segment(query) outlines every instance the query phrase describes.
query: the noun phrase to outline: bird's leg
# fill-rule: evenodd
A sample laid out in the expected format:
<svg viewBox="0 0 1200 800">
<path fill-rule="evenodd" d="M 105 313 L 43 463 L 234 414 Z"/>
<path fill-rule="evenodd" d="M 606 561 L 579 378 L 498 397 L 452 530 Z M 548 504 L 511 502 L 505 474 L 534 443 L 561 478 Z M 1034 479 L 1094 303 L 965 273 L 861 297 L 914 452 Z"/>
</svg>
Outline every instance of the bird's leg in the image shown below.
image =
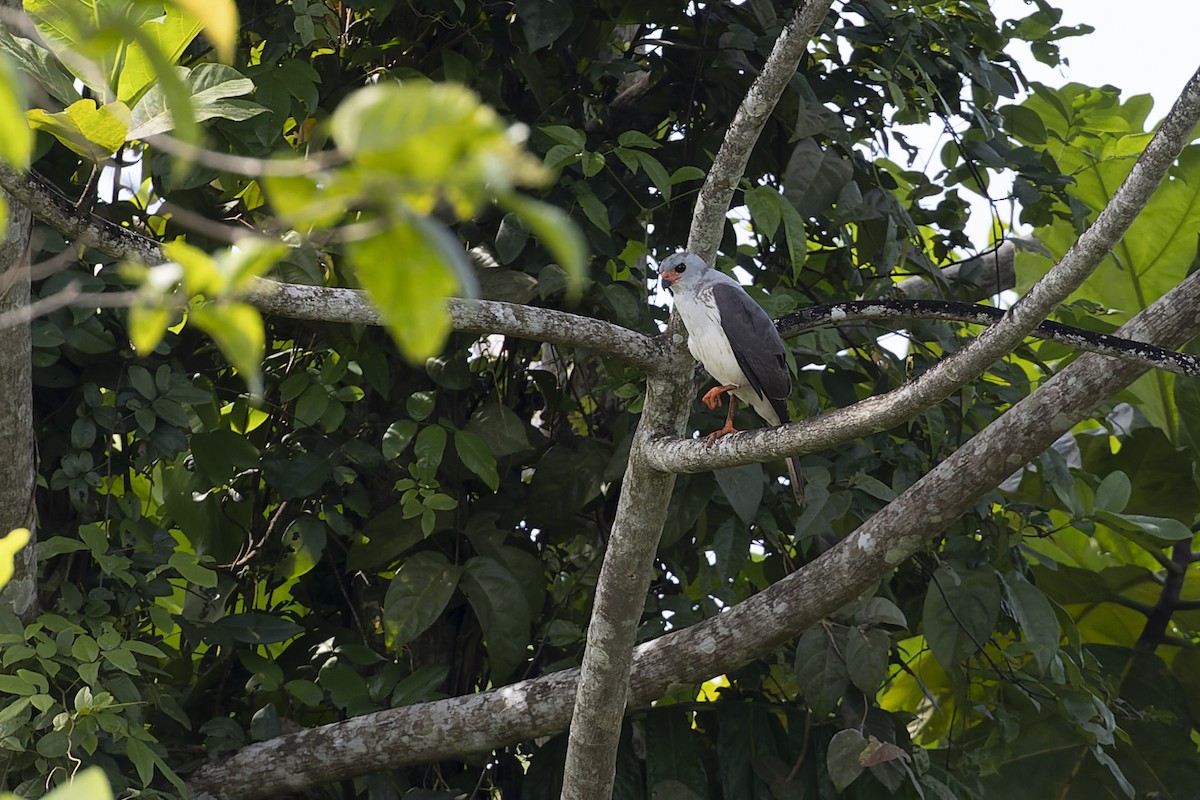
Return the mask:
<svg viewBox="0 0 1200 800">
<path fill-rule="evenodd" d="M 731 384 L 712 388 L 702 397 L 702 401 L 711 411 L 721 404 L 721 395 L 735 389 L 740 388 L 738 385 Z M 733 399 L 731 396 L 731 404 Z"/>
<path fill-rule="evenodd" d="M 729 408 L 725 425 L 720 429 L 709 434 L 707 438 L 707 446 L 711 448 L 715 440 L 730 433 L 738 432 L 733 425 L 733 419 L 737 404 L 736 397 L 732 393 L 729 397 Z M 719 393 L 716 388 L 708 393 L 705 397 L 706 402 L 709 395 L 718 392 L 717 397 L 719 403 Z M 720 391 L 725 391 L 731 388 L 738 388 L 736 387 L 720 387 Z"/>
</svg>

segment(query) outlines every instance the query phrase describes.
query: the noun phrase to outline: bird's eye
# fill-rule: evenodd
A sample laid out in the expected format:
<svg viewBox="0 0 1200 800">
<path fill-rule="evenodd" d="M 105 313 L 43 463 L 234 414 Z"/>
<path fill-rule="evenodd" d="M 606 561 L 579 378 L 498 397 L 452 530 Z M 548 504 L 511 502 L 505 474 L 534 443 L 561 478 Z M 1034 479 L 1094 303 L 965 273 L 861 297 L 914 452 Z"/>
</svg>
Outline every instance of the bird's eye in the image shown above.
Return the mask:
<svg viewBox="0 0 1200 800">
<path fill-rule="evenodd" d="M 682 273 L 686 271 L 687 264 L 681 264 L 674 270 L 678 273 Z"/>
</svg>

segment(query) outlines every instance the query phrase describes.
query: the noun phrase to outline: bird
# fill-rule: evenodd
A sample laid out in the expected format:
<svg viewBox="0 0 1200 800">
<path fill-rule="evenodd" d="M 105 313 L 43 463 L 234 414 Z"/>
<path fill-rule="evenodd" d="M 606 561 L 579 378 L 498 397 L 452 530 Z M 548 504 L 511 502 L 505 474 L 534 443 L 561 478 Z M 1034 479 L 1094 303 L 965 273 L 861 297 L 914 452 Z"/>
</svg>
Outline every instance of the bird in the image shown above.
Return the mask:
<svg viewBox="0 0 1200 800">
<path fill-rule="evenodd" d="M 675 306 L 689 334 L 688 347 L 691 354 L 719 384 L 704 394 L 702 400 L 709 409 L 720 407 L 722 394 L 729 394 L 729 407 L 725 425 L 707 436 L 709 447 L 719 438 L 735 431 L 733 421 L 738 399 L 748 405 L 772 427 L 791 421 L 787 401 L 791 393 L 792 380 L 786 357 L 786 348 L 771 318 L 746 292 L 740 283 L 711 266 L 697 254 L 684 251 L 669 256 L 662 262 L 659 274 L 662 285 L 672 293 Z M 804 505 L 804 486 L 798 458 L 792 457 L 786 462 L 794 496 L 799 507 Z"/>
</svg>

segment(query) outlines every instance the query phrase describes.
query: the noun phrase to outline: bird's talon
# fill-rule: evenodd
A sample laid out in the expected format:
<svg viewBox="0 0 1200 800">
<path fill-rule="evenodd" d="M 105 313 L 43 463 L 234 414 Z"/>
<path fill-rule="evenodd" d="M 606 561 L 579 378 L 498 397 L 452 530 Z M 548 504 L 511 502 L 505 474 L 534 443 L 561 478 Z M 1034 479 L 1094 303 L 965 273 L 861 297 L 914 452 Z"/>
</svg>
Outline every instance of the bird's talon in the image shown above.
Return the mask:
<svg viewBox="0 0 1200 800">
<path fill-rule="evenodd" d="M 709 434 L 706 440 L 707 444 L 707 447 L 711 448 L 716 440 L 731 433 L 736 433 L 737 429 L 727 424 L 725 427 Z"/>
</svg>

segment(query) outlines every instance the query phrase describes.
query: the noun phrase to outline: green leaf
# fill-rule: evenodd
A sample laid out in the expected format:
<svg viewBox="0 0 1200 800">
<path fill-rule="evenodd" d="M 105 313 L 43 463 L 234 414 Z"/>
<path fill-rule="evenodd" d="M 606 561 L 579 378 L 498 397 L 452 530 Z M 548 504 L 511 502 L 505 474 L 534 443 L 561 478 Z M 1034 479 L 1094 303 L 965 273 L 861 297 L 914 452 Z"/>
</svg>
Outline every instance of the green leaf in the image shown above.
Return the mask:
<svg viewBox="0 0 1200 800">
<path fill-rule="evenodd" d="M 218 581 L 218 577 L 216 572 L 199 564 L 197 557 L 193 554 L 181 551 L 175 551 L 168 560 L 168 564 L 181 574 L 183 578 L 189 582 L 205 588 L 216 588 Z"/>
<path fill-rule="evenodd" d="M 713 474 L 724 495 L 739 518 L 748 526 L 753 523 L 761 503 L 764 491 L 765 475 L 761 464 L 754 463 L 730 468 L 714 470 Z"/>
<path fill-rule="evenodd" d="M 23 82 L 10 61 L 4 54 L 0 52 L 0 160 L 22 171 L 28 166 L 33 144 L 33 135 L 25 118 L 26 100 L 23 90 Z"/>
<path fill-rule="evenodd" d="M 103 769 L 97 766 L 93 766 L 85 769 L 74 775 L 71 781 L 62 785 L 43 796 L 43 800 L 113 800 L 111 788 Z"/>
<path fill-rule="evenodd" d="M 849 161 L 842 158 L 833 149 L 825 150 L 811 137 L 798 142 L 785 169 L 783 180 L 787 200 L 793 205 L 804 219 L 824 213 L 832 206 L 842 188 L 852 178 L 853 168 Z"/>
<path fill-rule="evenodd" d="M 260 451 L 247 437 L 226 429 L 219 429 L 211 432 L 194 434 L 188 439 L 197 470 L 216 485 L 221 485 L 229 481 L 236 473 L 259 466 L 261 455 Z"/>
<path fill-rule="evenodd" d="M 948 673 L 959 669 L 964 661 L 979 650 L 989 639 L 994 629 L 1000 610 L 1000 584 L 994 572 L 987 568 L 977 569 L 961 574 L 948 564 L 943 564 L 935 573 L 927 591 L 923 613 L 924 634 L 934 656 Z"/>
<path fill-rule="evenodd" d="M 102 651 L 101 656 L 113 666 L 121 671 L 134 676 L 140 676 L 141 674 L 134 656 L 131 652 L 123 649 L 113 649 Z"/>
<path fill-rule="evenodd" d="M 190 93 L 193 117 L 196 122 L 217 118 L 239 121 L 247 119 L 267 111 L 266 107 L 250 102 L 230 99 L 251 93 L 254 89 L 253 82 L 234 69 L 222 64 L 204 63 L 191 70 L 181 67 L 173 68 Z M 152 87 L 133 108 L 127 139 L 143 139 L 173 130 L 175 124 L 162 83 Z"/>
<path fill-rule="evenodd" d="M 1135 514 L 1126 514 L 1107 512 L 1099 512 L 1094 515 L 1099 521 L 1120 532 L 1142 532 L 1161 542 L 1175 542 L 1191 539 L 1194 533 L 1188 526 L 1176 519 Z"/>
<path fill-rule="evenodd" d="M 567 0 L 516 0 L 515 6 L 516 16 L 521 25 L 530 52 L 534 52 L 553 43 L 570 27 L 574 17 L 571 5 Z"/>
<path fill-rule="evenodd" d="M 477 556 L 467 560 L 462 577 L 462 588 L 478 618 L 483 631 L 491 668 L 492 680 L 496 682 L 504 680 L 526 659 L 530 635 L 530 612 L 520 585 L 506 564 L 490 557 Z"/>
<path fill-rule="evenodd" d="M 494 400 L 490 400 L 475 411 L 465 429 L 481 438 L 487 445 L 491 453 L 498 458 L 507 456 L 530 449 L 530 445 L 522 420 L 510 409 Z"/>
<path fill-rule="evenodd" d="M 203 24 L 206 38 L 211 42 L 222 60 L 227 62 L 232 60 L 239 25 L 237 6 L 233 0 L 168 0 L 169 4 L 178 6 Z"/>
<path fill-rule="evenodd" d="M 255 307 L 239 302 L 206 303 L 189 311 L 189 323 L 193 323 L 206 332 L 237 371 L 254 396 L 262 395 L 262 364 L 265 351 L 265 336 L 262 316 Z"/>
<path fill-rule="evenodd" d="M 409 395 L 405 402 L 405 408 L 411 419 L 419 422 L 427 419 L 434 409 L 437 395 L 436 391 L 419 391 Z"/>
<path fill-rule="evenodd" d="M 75 552 L 89 549 L 87 545 L 78 540 L 60 536 L 37 541 L 38 559 L 43 560 L 69 552 Z"/>
<path fill-rule="evenodd" d="M 750 213 L 755 230 L 763 236 L 769 239 L 773 239 L 781 221 L 781 207 L 778 201 L 779 193 L 771 186 L 758 186 L 744 192 L 744 200 Z"/>
<path fill-rule="evenodd" d="M 835 632 L 819 624 L 805 631 L 797 644 L 794 663 L 796 676 L 805 701 L 817 718 L 824 718 L 834 710 L 849 684 L 849 675 L 843 658 L 829 640 Z"/>
<path fill-rule="evenodd" d="M 873 597 L 868 599 L 855 614 L 855 619 L 859 624 L 874 625 L 888 624 L 897 626 L 901 628 L 908 628 L 908 623 L 904 614 L 896 604 L 887 598 L 879 597 Z"/>
<path fill-rule="evenodd" d="M 414 449 L 417 460 L 434 472 L 441 464 L 447 439 L 446 429 L 438 425 L 429 425 L 422 427 L 416 438 Z"/>
<path fill-rule="evenodd" d="M 420 668 L 400 681 L 392 692 L 390 700 L 391 706 L 395 707 L 438 699 L 442 696 L 437 690 L 444 683 L 449 673 L 449 667 L 443 664 L 430 664 Z"/>
<path fill-rule="evenodd" d="M 384 434 L 382 445 L 382 452 L 385 459 L 392 460 L 398 458 L 405 450 L 416 434 L 417 430 L 417 423 L 410 420 L 401 420 L 392 423 Z"/>
<path fill-rule="evenodd" d="M 73 103 L 61 112 L 51 114 L 41 109 L 32 109 L 26 113 L 30 127 L 48 132 L 76 154 L 97 163 L 110 157 L 124 144 L 130 121 L 129 108 L 119 101 L 98 107 L 94 99 L 82 99 Z"/>
<path fill-rule="evenodd" d="M 1021 628 L 1034 656 L 1034 660 L 1040 672 L 1045 673 L 1058 651 L 1060 642 L 1060 629 L 1053 606 L 1040 589 L 1029 582 L 1018 573 L 1012 572 L 1005 576 L 1004 581 L 1009 608 Z"/>
<path fill-rule="evenodd" d="M 441 553 L 426 551 L 414 555 L 405 561 L 390 582 L 384 600 L 383 623 L 389 646 L 398 650 L 430 627 L 442 613 L 459 583 L 462 568 L 451 564 Z"/>
<path fill-rule="evenodd" d="M 846 729 L 835 734 L 829 742 L 826 760 L 829 777 L 839 793 L 857 779 L 864 770 L 861 761 L 861 757 L 869 742 L 855 729 Z"/>
<path fill-rule="evenodd" d="M 588 250 L 584 237 L 572 220 L 561 210 L 551 205 L 513 194 L 501 199 L 501 205 L 518 216 L 527 229 L 535 235 L 557 261 L 567 275 L 571 293 L 576 294 L 581 291 L 586 273 Z M 607 226 L 601 226 L 603 230 L 607 230 Z M 607 211 L 604 219 L 607 223 Z"/>
<path fill-rule="evenodd" d="M 499 488 L 499 479 L 496 462 L 487 445 L 482 438 L 466 430 L 457 430 L 454 434 L 454 441 L 457 454 L 465 466 L 482 479 L 489 488 L 494 492 Z"/>
<path fill-rule="evenodd" d="M 59 61 L 45 48 L 29 39 L 16 36 L 5 30 L 0 30 L 0 50 L 11 56 L 11 62 L 22 72 L 33 77 L 49 94 L 64 107 L 80 99 L 80 95 L 73 85 L 73 79 L 62 67 Z M 24 114 L 25 109 L 23 105 L 19 113 Z"/>
<path fill-rule="evenodd" d="M 136 39 L 126 38 L 115 81 L 118 100 L 134 106 L 147 90 L 159 82 L 160 78 L 157 72 L 159 63 L 176 64 L 203 27 L 201 20 L 186 11 L 178 4 L 169 2 L 162 10 L 162 15 L 146 21 L 140 27 L 140 37 Z M 214 8 L 229 0 L 218 0 L 208 6 Z"/>
<path fill-rule="evenodd" d="M 637 161 L 659 191 L 665 201 L 669 201 L 671 196 L 671 180 L 667 171 L 657 159 L 648 153 L 640 151 L 635 151 Z"/>
<path fill-rule="evenodd" d="M 1095 492 L 1094 512 L 1122 512 L 1128 504 L 1132 491 L 1131 482 L 1124 472 L 1118 470 L 1111 473 L 1100 483 Z"/>
<path fill-rule="evenodd" d="M 378 234 L 351 243 L 349 252 L 360 279 L 404 356 L 413 363 L 421 363 L 442 350 L 450 331 L 450 317 L 444 301 L 462 287 L 460 276 L 471 269 L 462 248 L 448 239 L 449 235 L 440 225 L 406 218 L 397 221 Z M 396 254 L 404 254 L 398 262 Z"/>
<path fill-rule="evenodd" d="M 847 633 L 845 657 L 848 672 L 851 682 L 868 696 L 873 697 L 881 687 L 887 675 L 891 638 L 887 633 L 879 629 L 867 629 L 851 628 Z"/>
</svg>

